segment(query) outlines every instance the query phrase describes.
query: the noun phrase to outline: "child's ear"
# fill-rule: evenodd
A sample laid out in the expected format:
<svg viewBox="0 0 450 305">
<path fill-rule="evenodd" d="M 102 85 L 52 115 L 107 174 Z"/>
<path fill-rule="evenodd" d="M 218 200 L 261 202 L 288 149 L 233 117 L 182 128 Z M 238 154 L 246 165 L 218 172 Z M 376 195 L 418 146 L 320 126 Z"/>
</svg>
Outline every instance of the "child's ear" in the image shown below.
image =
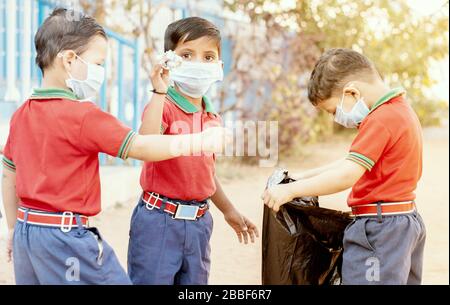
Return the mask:
<svg viewBox="0 0 450 305">
<path fill-rule="evenodd" d="M 72 64 L 73 62 L 76 58 L 76 54 L 75 52 L 70 50 L 66 50 L 64 53 L 60 53 L 58 54 L 58 58 L 61 58 L 63 66 L 64 66 L 65 70 L 70 72 L 71 70 Z"/>
<path fill-rule="evenodd" d="M 343 90 L 346 95 L 350 95 L 356 99 L 357 100 L 361 98 L 361 94 L 359 90 L 358 90 L 353 82 L 349 83 L 344 87 L 344 90 Z"/>
</svg>

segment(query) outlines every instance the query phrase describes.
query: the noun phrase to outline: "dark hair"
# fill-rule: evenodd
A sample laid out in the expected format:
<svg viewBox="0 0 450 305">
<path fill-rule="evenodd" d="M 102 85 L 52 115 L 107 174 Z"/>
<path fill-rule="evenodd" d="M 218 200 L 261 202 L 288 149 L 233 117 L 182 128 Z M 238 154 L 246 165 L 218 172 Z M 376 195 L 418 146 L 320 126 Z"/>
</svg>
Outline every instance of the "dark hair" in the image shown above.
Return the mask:
<svg viewBox="0 0 450 305">
<path fill-rule="evenodd" d="M 324 53 L 316 64 L 310 78 L 310 81 L 308 85 L 308 95 L 309 99 L 313 105 L 317 106 L 320 102 L 332 97 L 335 92 L 342 90 L 344 85 L 348 82 L 350 77 L 371 81 L 377 76 L 381 78 L 372 62 L 365 56 L 351 49 L 335 48 L 336 49 L 331 49 Z"/>
<path fill-rule="evenodd" d="M 78 54 L 82 54 L 86 49 L 91 39 L 98 35 L 107 38 L 106 34 L 102 26 L 97 23 L 95 19 L 80 12 L 75 11 L 62 8 L 56 8 L 37 31 L 35 38 L 35 45 L 37 54 L 36 59 L 36 63 L 44 74 L 44 70 L 52 65 L 55 58 L 62 50 L 74 50 Z"/>
<path fill-rule="evenodd" d="M 199 17 L 190 17 L 183 19 L 179 20 L 169 25 L 165 33 L 165 42 L 164 47 L 166 52 L 170 50 L 175 50 L 180 42 L 185 42 L 192 41 L 198 39 L 202 37 L 209 37 L 217 42 L 218 49 L 220 55 L 221 47 L 221 35 L 219 30 L 214 24 L 207 20 Z"/>
</svg>

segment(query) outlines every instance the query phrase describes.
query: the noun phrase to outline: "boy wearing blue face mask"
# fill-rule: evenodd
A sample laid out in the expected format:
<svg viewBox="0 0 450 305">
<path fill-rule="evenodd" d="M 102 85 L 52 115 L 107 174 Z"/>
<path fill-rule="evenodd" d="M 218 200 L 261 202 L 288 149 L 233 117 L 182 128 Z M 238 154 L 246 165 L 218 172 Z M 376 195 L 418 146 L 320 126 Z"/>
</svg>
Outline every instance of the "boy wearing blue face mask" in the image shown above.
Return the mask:
<svg viewBox="0 0 450 305">
<path fill-rule="evenodd" d="M 422 136 L 420 123 L 415 113 L 405 98 L 405 91 L 400 88 L 392 89 L 388 88 L 373 65 L 367 58 L 355 51 L 347 49 L 331 49 L 322 56 L 313 71 L 309 85 L 309 98 L 313 105 L 334 115 L 336 122 L 348 128 L 358 128 L 359 132 L 354 140 L 347 157 L 333 164 L 292 176 L 297 181 L 291 184 L 275 186 L 265 191 L 262 197 L 265 204 L 277 211 L 282 205 L 296 197 L 328 195 L 353 188 L 347 201 L 356 219 L 347 228 L 344 235 L 344 250 L 342 272 L 344 284 L 421 284 L 423 256 L 425 240 L 425 226 L 416 209 L 414 192 L 422 173 Z"/>
<path fill-rule="evenodd" d="M 209 241 L 212 231 L 213 221 L 209 210 L 209 198 L 220 209 L 229 225 L 234 229 L 240 241 L 254 240 L 258 233 L 256 226 L 238 212 L 224 193 L 215 174 L 215 155 L 202 155 L 178 158 L 162 162 L 145 162 L 141 176 L 142 196 L 132 216 L 128 256 L 128 271 L 133 284 L 198 285 L 208 283 L 210 264 L 210 248 Z M 165 37 L 166 62 L 154 67 L 152 77 L 154 92 L 151 102 L 144 111 L 140 134 L 157 134 L 178 135 L 202 130 L 208 126 L 216 126 L 222 123 L 211 102 L 205 95 L 213 83 L 223 80 L 223 64 L 220 60 L 220 33 L 216 26 L 203 18 L 193 17 L 180 20 L 169 25 Z"/>
<path fill-rule="evenodd" d="M 197 135 L 169 136 L 144 136 L 138 135 L 111 115 L 102 111 L 93 103 L 80 103 L 96 96 L 103 82 L 104 72 L 102 66 L 107 56 L 107 37 L 103 28 L 91 17 L 67 9 L 56 9 L 45 21 L 36 34 L 36 62 L 43 72 L 42 86 L 16 111 L 11 120 L 9 136 L 4 151 L 3 163 L 2 192 L 9 232 L 7 246 L 8 261 L 14 257 L 15 280 L 18 285 L 50 285 L 117 284 L 131 284 L 129 277 L 120 265 L 112 249 L 102 238 L 98 230 L 89 226 L 89 217 L 97 215 L 101 209 L 99 167 L 98 154 L 102 152 L 122 159 L 133 158 L 145 161 L 156 161 L 203 152 L 221 152 L 223 129 L 214 128 Z"/>
</svg>

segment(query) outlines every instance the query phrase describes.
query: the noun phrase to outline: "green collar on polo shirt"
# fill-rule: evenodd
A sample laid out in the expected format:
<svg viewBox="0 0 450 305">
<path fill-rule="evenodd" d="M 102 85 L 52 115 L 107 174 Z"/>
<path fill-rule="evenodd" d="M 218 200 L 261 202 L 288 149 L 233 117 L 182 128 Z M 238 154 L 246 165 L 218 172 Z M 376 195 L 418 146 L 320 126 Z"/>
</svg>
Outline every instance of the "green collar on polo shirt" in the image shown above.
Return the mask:
<svg viewBox="0 0 450 305">
<path fill-rule="evenodd" d="M 71 91 L 58 88 L 35 88 L 31 96 L 32 99 L 66 99 L 70 100 L 79 101 L 78 100 L 75 94 Z"/>
<path fill-rule="evenodd" d="M 186 113 L 196 113 L 202 111 L 199 109 L 191 103 L 183 96 L 172 87 L 169 87 L 168 91 L 168 95 L 173 102 Z M 205 111 L 209 113 L 216 114 L 217 114 L 209 98 L 205 96 L 203 98 L 203 102 L 205 107 Z"/>
<path fill-rule="evenodd" d="M 403 87 L 399 87 L 391 90 L 377 101 L 371 109 L 370 112 L 371 113 L 381 106 L 382 105 L 397 97 L 405 95 L 406 93 L 405 89 Z"/>
</svg>

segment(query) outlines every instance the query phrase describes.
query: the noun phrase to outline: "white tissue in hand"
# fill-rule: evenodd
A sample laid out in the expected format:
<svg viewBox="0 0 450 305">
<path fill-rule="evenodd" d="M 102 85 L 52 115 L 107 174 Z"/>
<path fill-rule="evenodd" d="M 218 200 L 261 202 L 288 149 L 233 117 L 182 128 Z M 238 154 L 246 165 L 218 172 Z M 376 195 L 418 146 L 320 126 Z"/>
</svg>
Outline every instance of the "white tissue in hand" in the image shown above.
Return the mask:
<svg viewBox="0 0 450 305">
<path fill-rule="evenodd" d="M 160 63 L 163 67 L 164 69 L 171 70 L 181 65 L 183 61 L 181 57 L 177 55 L 174 51 L 170 50 L 169 49 L 161 58 Z"/>
</svg>

